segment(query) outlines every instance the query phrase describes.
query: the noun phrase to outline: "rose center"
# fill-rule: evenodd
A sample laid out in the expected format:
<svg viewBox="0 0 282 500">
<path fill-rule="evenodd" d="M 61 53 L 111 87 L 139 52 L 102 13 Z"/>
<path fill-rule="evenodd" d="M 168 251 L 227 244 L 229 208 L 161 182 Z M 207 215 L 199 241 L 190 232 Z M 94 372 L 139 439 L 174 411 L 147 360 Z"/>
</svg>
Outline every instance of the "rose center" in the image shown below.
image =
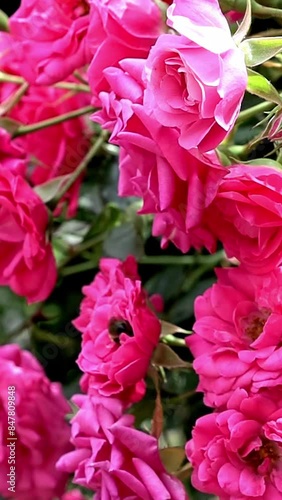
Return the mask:
<svg viewBox="0 0 282 500">
<path fill-rule="evenodd" d="M 90 8 L 89 4 L 87 0 L 57 0 L 61 9 L 69 16 L 73 19 L 78 19 L 76 18 L 81 17 L 88 14 L 90 9 Z"/>
<path fill-rule="evenodd" d="M 254 450 L 250 452 L 246 458 L 249 464 L 251 464 L 255 469 L 259 469 L 264 463 L 265 467 L 262 468 L 261 472 L 265 474 L 269 473 L 274 465 L 280 457 L 279 451 L 277 445 L 273 441 L 265 440 L 262 445 L 258 450 Z"/>
<path fill-rule="evenodd" d="M 121 319 L 114 317 L 112 317 L 109 322 L 108 327 L 109 335 L 110 337 L 115 343 L 120 344 L 120 334 L 125 333 L 133 338 L 134 334 L 134 333 L 130 324 L 127 320 Z"/>
<path fill-rule="evenodd" d="M 260 336 L 263 331 L 266 322 L 271 313 L 268 309 L 263 309 L 261 310 L 251 314 L 246 318 L 244 318 L 244 330 L 247 337 L 253 341 L 254 341 Z"/>
</svg>

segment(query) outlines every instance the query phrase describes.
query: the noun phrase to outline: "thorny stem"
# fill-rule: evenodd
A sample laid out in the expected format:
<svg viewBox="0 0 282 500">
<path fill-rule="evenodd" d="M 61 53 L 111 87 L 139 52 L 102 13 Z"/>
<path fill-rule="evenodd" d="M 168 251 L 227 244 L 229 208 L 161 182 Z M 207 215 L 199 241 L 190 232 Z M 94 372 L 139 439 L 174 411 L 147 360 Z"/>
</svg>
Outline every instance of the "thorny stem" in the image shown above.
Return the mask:
<svg viewBox="0 0 282 500">
<path fill-rule="evenodd" d="M 97 266 L 97 262 L 91 261 L 87 261 L 82 263 L 64 268 L 61 269 L 61 275 L 64 276 L 68 276 L 82 272 L 90 270 L 94 270 Z"/>
<path fill-rule="evenodd" d="M 1 116 L 9 112 L 21 99 L 27 91 L 30 85 L 26 82 L 24 82 L 15 93 L 0 105 L 0 114 Z"/>
<path fill-rule="evenodd" d="M 90 249 L 100 243 L 103 242 L 107 234 L 108 233 L 104 232 L 96 236 L 81 243 L 70 248 L 70 255 L 67 256 L 59 265 L 60 269 L 66 266 L 69 262 L 82 253 L 87 250 Z M 69 269 L 68 274 L 72 274 L 70 271 L 71 267 L 72 268 L 76 266 L 72 266 L 66 269 Z"/>
<path fill-rule="evenodd" d="M 35 123 L 31 125 L 23 126 L 19 127 L 13 134 L 13 138 L 21 136 L 38 131 L 43 129 L 63 122 L 72 119 L 76 118 L 94 111 L 96 109 L 92 106 L 87 106 L 82 108 L 81 108 L 68 113 L 63 114 L 56 117 L 45 120 Z"/>
<path fill-rule="evenodd" d="M 260 103 L 247 109 L 240 112 L 237 119 L 236 124 L 237 125 L 241 124 L 260 113 L 273 109 L 276 105 L 275 103 L 267 101 L 264 101 Z"/>
<path fill-rule="evenodd" d="M 91 93 L 90 86 L 84 83 L 69 82 L 64 81 L 54 84 L 55 89 L 56 88 L 60 88 L 73 91 L 76 92 L 82 92 Z M 22 77 L 15 75 L 14 75 L 0 71 L 0 82 L 3 83 L 13 83 L 21 85 L 22 84 L 27 83 L 25 79 Z"/>
<path fill-rule="evenodd" d="M 108 135 L 108 131 L 102 131 L 101 134 L 92 146 L 81 162 L 76 169 L 68 179 L 65 183 L 60 191 L 52 201 L 52 206 L 56 206 L 61 199 L 80 176 L 86 168 L 88 164 L 91 160 L 99 151 Z"/>
</svg>

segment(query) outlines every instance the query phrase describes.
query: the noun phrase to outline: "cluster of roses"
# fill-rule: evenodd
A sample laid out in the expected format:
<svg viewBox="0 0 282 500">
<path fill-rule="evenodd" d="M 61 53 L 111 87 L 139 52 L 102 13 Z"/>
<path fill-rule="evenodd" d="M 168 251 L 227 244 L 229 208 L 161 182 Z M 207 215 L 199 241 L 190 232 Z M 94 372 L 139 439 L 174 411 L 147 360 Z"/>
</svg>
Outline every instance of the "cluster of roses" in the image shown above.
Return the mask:
<svg viewBox="0 0 282 500">
<path fill-rule="evenodd" d="M 196 300 L 195 308 L 196 320 L 194 327 L 195 332 L 186 342 L 195 357 L 194 366 L 200 380 L 198 389 L 204 393 L 204 400 L 207 405 L 216 409 L 215 412 L 199 419 L 196 423 L 192 440 L 186 444 L 186 453 L 194 468 L 192 479 L 194 485 L 202 491 L 209 492 L 217 495 L 222 499 L 275 499 L 282 498 L 282 409 L 281 370 L 282 350 L 281 337 L 282 315 L 282 268 L 278 267 L 265 274 L 253 274 L 243 261 L 239 268 L 217 270 L 218 282 Z"/>
<path fill-rule="evenodd" d="M 134 428 L 134 416 L 125 413 L 132 405 L 144 398 L 146 387 L 144 379 L 148 371 L 153 353 L 158 344 L 161 332 L 161 324 L 152 309 L 160 307 L 160 297 L 156 296 L 148 297 L 142 287 L 137 271 L 137 263 L 133 257 L 128 257 L 124 263 L 114 259 L 101 259 L 100 271 L 89 286 L 84 287 L 83 291 L 86 296 L 82 302 L 80 316 L 73 324 L 82 332 L 82 348 L 78 361 L 79 366 L 84 373 L 81 383 L 82 390 L 87 394 L 74 396 L 73 401 L 79 409 L 72 421 L 72 443 L 76 449 L 61 457 L 58 463 L 59 469 L 74 474 L 74 482 L 96 492 L 95 499 L 128 498 L 186 500 L 187 496 L 183 484 L 175 477 L 167 473 L 160 459 L 157 438 Z"/>
<path fill-rule="evenodd" d="M 232 129 L 238 114 L 247 79 L 243 55 L 232 39 L 228 24 L 216 0 L 175 0 L 168 8 L 165 3 L 159 7 L 151 0 L 22 0 L 20 8 L 9 21 L 9 32 L 0 35 L 1 62 L 0 87 L 2 120 L 0 130 L 0 238 L 1 244 L 0 281 L 31 302 L 45 300 L 56 283 L 56 266 L 48 235 L 49 215 L 40 195 L 39 185 L 63 177 L 66 181 L 88 151 L 93 133 L 81 115 L 90 109 L 89 103 L 100 109 L 91 118 L 111 133 L 110 142 L 120 147 L 119 195 L 142 197 L 143 206 L 140 212 L 154 214 L 153 235 L 161 236 L 163 246 L 170 240 L 183 252 L 204 247 L 213 252 L 220 240 L 228 257 L 237 257 L 240 268 L 219 270 L 217 284 L 197 300 L 195 334 L 186 340 L 196 359 L 194 364 L 207 405 L 215 407 L 216 412 L 199 420 L 186 452 L 194 467 L 193 482 L 199 489 L 219 495 L 222 500 L 282 498 L 281 463 L 282 423 L 280 365 L 282 227 L 282 175 L 276 168 L 245 165 L 221 166 L 215 149 Z M 74 397 L 79 410 L 72 423 L 72 441 L 76 449 L 59 459 L 59 468 L 75 473 L 76 482 L 98 492 L 95 498 L 187 498 L 180 482 L 166 472 L 161 463 L 156 439 L 134 429 L 134 418 L 124 412 L 145 395 L 144 379 L 160 335 L 160 323 L 152 311 L 137 274 L 136 263 L 130 259 L 123 264 L 113 260 L 101 260 L 101 271 L 86 291 L 76 326 L 82 331 L 83 339 L 79 365 L 83 372 L 82 389 L 87 394 Z M 66 209 L 69 216 L 75 215 L 81 179 L 80 175 L 53 209 L 56 215 Z M 44 481 L 41 454 L 32 460 L 41 467 L 33 479 L 33 487 Z M 51 119 L 53 125 L 42 131 L 37 124 Z M 27 434 L 29 440 L 39 438 L 32 428 Z"/>
<path fill-rule="evenodd" d="M 217 240 L 221 241 L 229 257 L 235 256 L 257 269 L 263 267 L 265 272 L 281 262 L 282 254 L 279 205 L 276 201 L 281 195 L 280 176 L 275 169 L 242 165 L 222 167 L 214 150 L 234 126 L 246 85 L 246 70 L 242 53 L 234 43 L 226 20 L 216 0 L 189 1 L 177 0 L 168 7 L 166 25 L 161 11 L 152 0 L 128 2 L 97 0 L 47 1 L 23 0 L 19 9 L 9 20 L 9 33 L 1 33 L 1 114 L 5 116 L 0 128 L 1 154 L 0 188 L 3 208 L 1 214 L 1 240 L 6 258 L 1 260 L 0 283 L 9 285 L 17 293 L 26 297 L 29 302 L 44 300 L 50 293 L 56 281 L 56 267 L 48 235 L 48 213 L 35 187 L 53 178 L 67 177 L 73 172 L 89 147 L 91 131 L 79 114 L 90 108 L 89 101 L 100 109 L 92 118 L 111 132 L 110 142 L 120 147 L 119 195 L 136 196 L 143 198 L 142 214 L 154 214 L 153 235 L 162 236 L 163 246 L 170 240 L 185 253 L 191 246 L 215 251 Z M 66 206 L 69 215 L 75 215 L 81 179 L 80 175 L 56 207 L 55 214 Z M 58 123 L 46 129 L 33 131 L 33 125 L 58 117 Z M 268 211 L 271 222 L 267 225 L 260 211 Z M 14 133 L 3 128 L 8 118 L 9 128 L 16 127 Z M 71 120 L 60 119 L 71 110 Z M 24 131 L 16 128 L 18 123 L 25 124 Z M 273 201 L 270 207 L 265 205 L 265 199 Z M 162 4 L 164 13 L 168 5 Z"/>
</svg>

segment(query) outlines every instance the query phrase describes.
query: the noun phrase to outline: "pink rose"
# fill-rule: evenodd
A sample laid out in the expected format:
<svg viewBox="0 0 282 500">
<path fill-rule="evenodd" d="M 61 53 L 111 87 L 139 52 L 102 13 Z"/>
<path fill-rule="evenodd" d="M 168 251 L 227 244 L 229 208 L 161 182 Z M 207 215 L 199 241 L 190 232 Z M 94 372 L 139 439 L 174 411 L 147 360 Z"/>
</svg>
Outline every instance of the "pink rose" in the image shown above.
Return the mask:
<svg viewBox="0 0 282 500">
<path fill-rule="evenodd" d="M 160 36 L 150 53 L 146 65 L 146 73 L 147 81 L 145 97 L 145 105 L 147 109 L 152 111 L 159 122 L 166 127 L 174 127 L 180 132 L 179 145 L 188 150 L 197 147 L 203 152 L 214 149 L 225 137 L 232 128 L 238 114 L 246 86 L 247 77 L 243 54 L 236 46 L 232 39 L 228 25 L 218 5 L 217 0 L 192 0 L 188 2 L 184 0 L 176 0 L 168 9 L 168 25 L 179 32 L 180 36 L 169 34 Z"/>
<path fill-rule="evenodd" d="M 119 67 L 105 69 L 104 75 L 111 88 L 111 92 L 102 92 L 98 95 L 103 109 L 93 115 L 93 119 L 113 133 L 109 141 L 120 146 L 120 162 L 119 195 L 124 196 L 135 196 L 143 198 L 143 206 L 140 213 L 156 213 L 152 234 L 164 236 L 162 242 L 164 247 L 170 239 L 185 253 L 192 246 L 199 248 L 205 246 L 211 251 L 215 250 L 216 240 L 203 218 L 205 209 L 211 202 L 216 194 L 218 185 L 226 170 L 221 167 L 214 152 L 202 156 L 196 149 L 189 152 L 181 147 L 178 142 L 179 134 L 176 129 L 162 126 L 143 104 L 144 84 L 142 80 L 142 73 L 144 66 L 144 59 L 127 59 L 120 61 Z"/>
<path fill-rule="evenodd" d="M 146 386 L 144 381 L 153 352 L 158 343 L 162 325 L 149 306 L 147 297 L 137 273 L 137 265 L 134 257 L 130 257 L 123 263 L 115 259 L 101 259 L 100 264 L 100 271 L 90 285 L 82 289 L 87 298 L 82 301 L 80 315 L 73 324 L 82 332 L 82 350 L 78 359 L 79 368 L 87 374 L 88 391 L 96 391 L 105 396 L 113 396 L 123 399 L 126 405 L 139 400 L 144 396 Z"/>
<path fill-rule="evenodd" d="M 0 473 L 0 493 L 6 498 L 14 498 L 18 500 L 51 500 L 63 494 L 68 476 L 56 470 L 55 465 L 60 456 L 69 451 L 70 428 L 65 419 L 66 414 L 70 412 L 70 408 L 62 393 L 61 386 L 57 383 L 51 383 L 46 377 L 42 368 L 37 361 L 29 352 L 21 350 L 18 345 L 12 344 L 0 347 Z M 8 429 L 8 415 L 10 422 L 11 432 L 16 433 L 12 435 L 15 439 L 16 481 L 15 494 L 8 490 L 7 476 L 10 472 L 9 456 L 12 456 L 12 447 L 8 448 L 8 444 L 12 443 Z M 14 417 L 11 412 L 15 413 Z"/>
<path fill-rule="evenodd" d="M 0 285 L 9 285 L 14 292 L 25 297 L 29 303 L 45 300 L 56 284 L 56 267 L 51 245 L 48 241 L 46 234 L 48 227 L 48 214 L 47 209 L 41 200 L 21 176 L 13 175 L 9 170 L 0 167 L 0 202 L 1 206 L 0 219 L 0 238 L 1 246 L 0 269 Z"/>
<path fill-rule="evenodd" d="M 10 32 L 12 37 L 10 50 L 19 62 L 20 66 L 20 74 L 31 83 L 50 85 L 70 76 L 75 71 L 91 61 L 91 56 L 86 39 L 89 22 L 89 14 L 90 6 L 88 0 L 22 0 L 19 8 L 9 21 Z"/>
<path fill-rule="evenodd" d="M 167 473 L 160 459 L 157 439 L 133 428 L 134 420 L 133 415 L 122 415 L 118 400 L 113 399 L 83 396 L 73 398 L 79 409 L 72 421 L 72 441 L 76 450 L 62 457 L 57 464 L 59 470 L 75 473 L 74 478 L 74 483 L 87 487 L 96 492 L 95 500 L 135 498 L 150 500 L 188 500 L 183 484 L 179 480 Z"/>
<path fill-rule="evenodd" d="M 252 273 L 267 273 L 282 262 L 282 177 L 280 171 L 270 167 L 261 166 L 239 165 L 230 168 L 230 172 L 224 178 L 220 184 L 217 195 L 208 210 L 207 217 L 209 221 L 210 230 L 221 241 L 228 256 L 237 258 Z"/>
<path fill-rule="evenodd" d="M 120 165 L 119 192 L 120 196 L 135 196 L 143 198 L 143 206 L 139 213 L 145 214 L 150 213 L 156 214 L 153 229 L 154 236 L 163 236 L 162 245 L 166 246 L 168 241 L 175 243 L 184 253 L 192 247 L 199 249 L 204 246 L 211 251 L 215 251 L 216 241 L 204 218 L 205 209 L 209 206 L 216 194 L 218 185 L 225 172 L 219 164 L 215 154 L 201 155 L 195 150 L 189 153 L 178 144 L 178 135 L 175 129 L 161 126 L 152 115 L 147 114 L 144 106 L 136 104 L 132 107 L 135 114 L 127 121 L 126 126 L 117 135 L 113 142 L 122 146 L 120 154 Z"/>
<path fill-rule="evenodd" d="M 282 482 L 281 478 L 282 464 L 282 423 L 281 394 L 277 393 L 271 394 L 266 393 L 248 398 L 245 390 L 237 390 L 234 394 L 226 411 L 207 415 L 197 420 L 196 425 L 192 433 L 192 439 L 186 444 L 186 453 L 194 468 L 192 475 L 192 485 L 199 490 L 216 495 L 222 500 L 243 500 L 248 499 L 269 500 L 282 498 Z"/>
<path fill-rule="evenodd" d="M 138 58 L 147 57 L 151 47 L 165 28 L 162 18 L 161 10 L 157 6 L 153 0 L 125 0 L 121 3 L 120 0 L 91 0 L 92 9 L 90 15 L 90 24 L 87 41 L 94 56 L 89 69 L 88 75 L 93 95 L 97 98 L 99 92 L 109 90 L 108 84 L 104 78 L 103 70 L 117 65 L 119 61 L 125 58 Z M 95 107 L 97 104 L 95 98 L 94 100 Z"/>
<path fill-rule="evenodd" d="M 217 270 L 218 282 L 196 299 L 195 306 L 196 322 L 194 326 L 195 335 L 187 336 L 186 341 L 195 358 L 194 367 L 200 379 L 198 390 L 203 391 L 205 403 L 210 406 L 222 407 L 226 404 L 236 388 L 244 388 L 247 392 L 255 393 L 263 388 L 280 387 L 282 383 L 281 365 L 282 359 L 281 335 L 282 313 L 281 299 L 282 293 L 282 269 L 278 268 L 266 275 L 255 276 L 240 268 Z"/>
</svg>

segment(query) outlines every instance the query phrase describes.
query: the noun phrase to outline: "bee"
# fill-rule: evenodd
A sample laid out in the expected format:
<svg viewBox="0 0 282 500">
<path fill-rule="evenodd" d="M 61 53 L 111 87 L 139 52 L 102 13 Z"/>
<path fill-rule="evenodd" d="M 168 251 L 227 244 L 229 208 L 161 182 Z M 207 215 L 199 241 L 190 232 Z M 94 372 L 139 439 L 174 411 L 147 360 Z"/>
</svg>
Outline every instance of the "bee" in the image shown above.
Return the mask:
<svg viewBox="0 0 282 500">
<path fill-rule="evenodd" d="M 127 320 L 121 319 L 115 318 L 117 317 L 112 317 L 109 322 L 108 328 L 109 334 L 111 338 L 115 343 L 119 344 L 120 342 L 119 338 L 121 334 L 121 333 L 125 333 L 130 336 L 134 336 L 134 334 L 132 328 L 130 324 Z"/>
</svg>

